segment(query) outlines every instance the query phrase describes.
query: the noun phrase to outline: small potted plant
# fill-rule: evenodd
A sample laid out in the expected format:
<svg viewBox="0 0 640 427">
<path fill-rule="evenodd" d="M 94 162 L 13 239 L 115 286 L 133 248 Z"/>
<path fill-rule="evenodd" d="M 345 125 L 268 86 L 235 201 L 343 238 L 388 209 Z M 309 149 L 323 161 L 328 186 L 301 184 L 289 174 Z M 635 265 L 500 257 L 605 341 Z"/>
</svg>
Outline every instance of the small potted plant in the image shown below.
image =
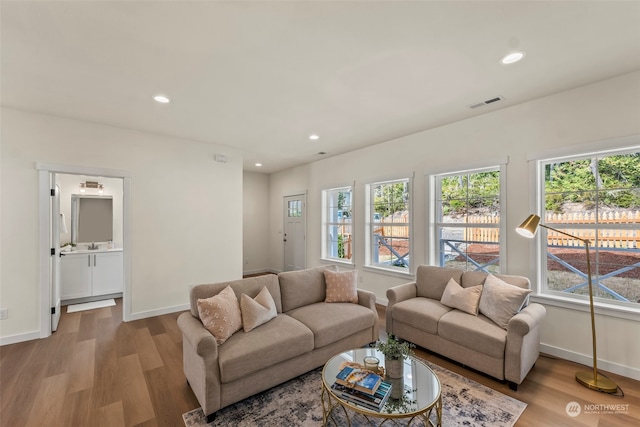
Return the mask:
<svg viewBox="0 0 640 427">
<path fill-rule="evenodd" d="M 385 355 L 385 369 L 386 375 L 390 378 L 400 378 L 403 374 L 403 362 L 405 358 L 415 355 L 412 349 L 416 346 L 412 343 L 398 340 L 394 335 L 389 334 L 386 342 L 378 341 L 376 344 L 376 349 Z"/>
<path fill-rule="evenodd" d="M 68 242 L 61 245 L 62 250 L 66 252 L 67 251 L 71 251 L 75 250 L 76 244 L 71 242 Z"/>
</svg>

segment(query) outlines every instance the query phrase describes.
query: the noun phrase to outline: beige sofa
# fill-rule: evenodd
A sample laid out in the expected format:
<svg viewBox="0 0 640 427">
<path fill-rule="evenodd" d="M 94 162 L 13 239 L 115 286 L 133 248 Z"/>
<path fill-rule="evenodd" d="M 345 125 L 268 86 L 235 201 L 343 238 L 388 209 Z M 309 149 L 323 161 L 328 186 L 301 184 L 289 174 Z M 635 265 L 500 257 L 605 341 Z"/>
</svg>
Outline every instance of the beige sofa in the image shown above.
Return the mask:
<svg viewBox="0 0 640 427">
<path fill-rule="evenodd" d="M 184 373 L 209 422 L 214 419 L 216 411 L 321 366 L 333 356 L 341 352 L 366 345 L 378 340 L 378 320 L 374 293 L 358 289 L 357 294 L 358 303 L 325 303 L 324 269 L 337 270 L 334 266 L 324 267 L 249 278 L 229 282 L 194 286 L 190 294 L 191 310 L 178 316 L 178 324 L 183 334 L 183 353 Z M 230 284 L 239 300 L 243 293 L 253 298 L 266 286 L 276 305 L 277 317 L 247 333 L 240 329 L 220 346 L 201 322 L 197 307 L 197 300 L 207 298 L 217 294 Z"/>
<path fill-rule="evenodd" d="M 447 284 L 452 277 L 463 289 L 484 284 L 488 274 L 480 272 L 467 272 L 456 269 L 428 266 L 419 266 L 416 275 L 416 281 L 387 289 L 388 304 L 386 312 L 386 326 L 387 332 L 501 380 L 507 380 L 511 388 L 516 390 L 535 363 L 539 355 L 540 326 L 547 312 L 541 304 L 530 303 L 510 318 L 504 329 L 480 312 L 476 316 L 448 306 L 441 302 Z M 499 280 L 528 290 L 530 283 L 527 277 L 503 275 L 495 275 Z M 482 293 L 489 289 L 485 286 Z"/>
</svg>

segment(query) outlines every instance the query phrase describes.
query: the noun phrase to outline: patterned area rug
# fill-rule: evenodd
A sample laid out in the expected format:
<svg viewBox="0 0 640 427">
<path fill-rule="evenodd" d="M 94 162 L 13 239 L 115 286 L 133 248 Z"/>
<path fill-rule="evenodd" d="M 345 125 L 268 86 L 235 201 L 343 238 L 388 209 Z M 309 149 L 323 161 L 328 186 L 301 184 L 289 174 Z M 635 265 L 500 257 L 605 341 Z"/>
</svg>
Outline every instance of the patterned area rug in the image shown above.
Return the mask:
<svg viewBox="0 0 640 427">
<path fill-rule="evenodd" d="M 321 367 L 290 381 L 218 411 L 216 418 L 209 426 L 200 407 L 182 415 L 186 427 L 224 426 L 245 427 L 318 426 L 322 424 L 322 409 L 320 397 L 321 385 Z M 426 362 L 438 376 L 442 385 L 443 411 L 443 426 L 465 426 L 512 427 L 528 405 L 525 403 L 484 386 L 430 362 Z M 363 417 L 350 411 L 351 426 L 358 427 L 372 425 Z M 339 427 L 348 425 L 343 412 L 334 410 L 333 415 Z M 408 425 L 400 420 L 396 425 Z M 411 425 L 422 425 L 415 422 Z"/>
</svg>

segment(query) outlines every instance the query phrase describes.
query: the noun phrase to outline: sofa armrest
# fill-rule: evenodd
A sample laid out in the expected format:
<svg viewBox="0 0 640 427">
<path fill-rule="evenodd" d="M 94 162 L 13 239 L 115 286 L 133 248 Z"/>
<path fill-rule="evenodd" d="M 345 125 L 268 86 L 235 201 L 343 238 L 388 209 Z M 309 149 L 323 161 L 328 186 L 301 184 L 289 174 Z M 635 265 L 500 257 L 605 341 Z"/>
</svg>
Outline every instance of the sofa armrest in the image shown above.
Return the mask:
<svg viewBox="0 0 640 427">
<path fill-rule="evenodd" d="M 358 297 L 358 304 L 372 310 L 375 315 L 375 322 L 372 335 L 372 343 L 378 340 L 379 333 L 379 329 L 378 314 L 376 306 L 376 297 L 374 292 L 361 289 L 357 289 Z"/>
<path fill-rule="evenodd" d="M 204 326 L 200 321 L 192 316 L 191 313 L 182 313 L 177 320 L 178 325 L 183 334 L 183 341 L 189 344 L 193 349 L 196 354 L 206 359 L 216 359 L 218 354 L 218 344 L 213 336 Z"/>
<path fill-rule="evenodd" d="M 387 289 L 386 294 L 388 301 L 386 309 L 386 316 L 385 320 L 386 322 L 385 326 L 387 333 L 394 334 L 393 327 L 393 305 L 399 302 L 417 297 L 417 288 L 415 282 L 410 282 L 404 284 L 398 285 L 391 288 Z"/>
<path fill-rule="evenodd" d="M 535 363 L 539 355 L 540 335 L 540 331 L 542 323 L 546 315 L 546 308 L 540 304 L 532 303 L 511 318 L 507 326 L 507 339 L 505 351 L 505 370 L 504 375 L 506 380 L 516 384 L 520 384 Z"/>
<path fill-rule="evenodd" d="M 508 335 L 516 335 L 523 336 L 527 335 L 530 331 L 539 326 L 539 325 L 546 316 L 546 309 L 541 304 L 531 303 L 510 319 L 507 326 Z"/>
</svg>

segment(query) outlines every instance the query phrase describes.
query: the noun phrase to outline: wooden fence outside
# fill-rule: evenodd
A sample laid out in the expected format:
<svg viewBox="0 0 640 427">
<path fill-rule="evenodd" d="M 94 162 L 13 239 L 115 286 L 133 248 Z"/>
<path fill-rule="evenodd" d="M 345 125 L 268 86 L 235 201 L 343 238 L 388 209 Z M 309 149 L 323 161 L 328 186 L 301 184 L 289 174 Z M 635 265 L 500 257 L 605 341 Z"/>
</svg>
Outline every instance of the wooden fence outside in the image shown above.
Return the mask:
<svg viewBox="0 0 640 427">
<path fill-rule="evenodd" d="M 584 225 L 594 224 L 596 219 L 594 213 L 567 213 L 563 214 L 549 213 L 542 222 L 554 228 L 560 229 L 581 239 L 590 240 L 592 245 L 601 248 L 628 249 L 640 249 L 640 230 L 626 227 L 615 229 L 599 229 L 596 236 L 595 230 L 584 228 L 571 228 L 572 223 Z M 640 225 L 640 211 L 617 211 L 600 214 L 598 219 L 598 223 L 627 225 L 631 224 Z M 464 239 L 468 241 L 492 243 L 499 243 L 499 229 L 487 227 L 470 227 L 465 229 Z M 573 246 L 577 247 L 584 246 L 584 242 L 547 229 L 547 244 L 551 246 Z M 479 224 L 499 224 L 499 217 L 490 215 L 476 215 L 468 217 L 468 223 Z"/>
</svg>

